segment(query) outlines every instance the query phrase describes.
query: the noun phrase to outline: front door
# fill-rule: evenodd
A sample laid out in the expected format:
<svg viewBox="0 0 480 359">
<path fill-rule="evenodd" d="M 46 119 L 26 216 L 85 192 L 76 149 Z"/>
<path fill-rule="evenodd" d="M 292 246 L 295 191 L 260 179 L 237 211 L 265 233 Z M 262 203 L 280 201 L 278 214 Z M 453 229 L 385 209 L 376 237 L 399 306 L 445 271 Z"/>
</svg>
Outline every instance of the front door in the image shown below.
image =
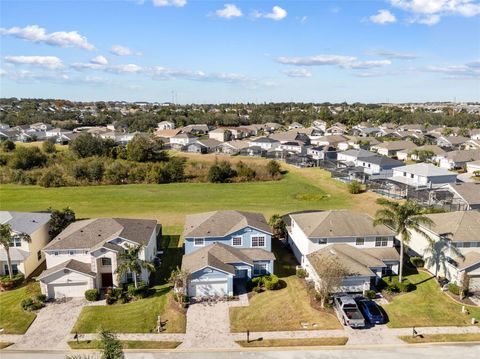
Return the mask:
<svg viewBox="0 0 480 359">
<path fill-rule="evenodd" d="M 103 273 L 101 274 L 102 278 L 102 287 L 112 287 L 113 285 L 113 280 L 112 273 Z"/>
</svg>

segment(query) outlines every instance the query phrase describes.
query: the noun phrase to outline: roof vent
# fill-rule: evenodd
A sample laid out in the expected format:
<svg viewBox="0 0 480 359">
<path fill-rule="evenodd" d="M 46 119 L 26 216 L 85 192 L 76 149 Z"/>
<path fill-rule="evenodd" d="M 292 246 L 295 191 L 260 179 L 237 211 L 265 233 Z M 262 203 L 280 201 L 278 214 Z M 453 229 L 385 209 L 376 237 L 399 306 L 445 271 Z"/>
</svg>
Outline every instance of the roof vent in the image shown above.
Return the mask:
<svg viewBox="0 0 480 359">
<path fill-rule="evenodd" d="M 332 255 L 336 255 L 336 252 L 331 249 L 329 251 Z"/>
</svg>

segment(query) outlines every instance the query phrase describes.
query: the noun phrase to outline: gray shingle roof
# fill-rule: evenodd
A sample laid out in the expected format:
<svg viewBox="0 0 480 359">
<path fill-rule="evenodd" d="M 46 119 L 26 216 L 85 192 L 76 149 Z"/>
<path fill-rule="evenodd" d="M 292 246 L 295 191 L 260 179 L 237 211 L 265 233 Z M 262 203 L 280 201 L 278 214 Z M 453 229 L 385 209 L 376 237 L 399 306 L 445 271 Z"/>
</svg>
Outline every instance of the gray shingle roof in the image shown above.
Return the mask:
<svg viewBox="0 0 480 359">
<path fill-rule="evenodd" d="M 447 185 L 455 192 L 467 203 L 471 206 L 480 205 L 480 183 L 473 182 L 471 183 L 468 182 L 464 183 L 454 183 Z"/>
<path fill-rule="evenodd" d="M 426 215 L 435 223 L 430 228 L 430 230 L 438 235 L 451 234 L 446 237 L 455 242 L 465 242 L 480 241 L 480 212 L 474 211 L 455 211 L 457 212 L 439 213 Z"/>
<path fill-rule="evenodd" d="M 406 141 L 390 141 L 381 143 L 372 147 L 377 148 L 382 148 L 390 150 L 397 150 L 412 149 L 418 147 L 412 141 L 408 141 L 404 140 Z"/>
<path fill-rule="evenodd" d="M 443 176 L 456 175 L 456 173 L 436 166 L 432 164 L 428 163 L 418 163 L 395 168 L 395 171 L 400 171 L 426 177 L 437 176 Z"/>
<path fill-rule="evenodd" d="M 143 245 L 147 245 L 153 232 L 155 231 L 157 222 L 156 220 L 115 218 L 100 218 L 78 221 L 71 224 L 44 248 L 45 250 L 64 249 L 89 249 L 94 248 L 108 241 L 117 237 L 121 237 L 136 243 Z"/>
<path fill-rule="evenodd" d="M 359 157 L 358 160 L 367 163 L 375 164 L 381 166 L 386 166 L 388 165 L 393 167 L 394 166 L 403 166 L 404 164 L 402 161 L 396 160 L 386 156 L 377 155 L 375 156 L 363 157 Z"/>
<path fill-rule="evenodd" d="M 25 233 L 30 235 L 43 226 L 48 223 L 51 217 L 51 213 L 33 212 L 26 212 L 4 211 L 0 211 L 0 224 L 10 224 L 13 231 Z"/>
<path fill-rule="evenodd" d="M 62 270 L 69 269 L 92 277 L 96 277 L 95 273 L 91 271 L 91 264 L 78 261 L 74 259 L 69 260 L 61 263 L 55 266 L 45 270 L 36 278 L 39 280 L 49 276 L 57 272 Z"/>
<path fill-rule="evenodd" d="M 10 259 L 13 261 L 22 261 L 22 262 L 29 257 L 30 253 L 30 252 L 18 248 L 12 247 L 9 249 Z M 0 261 L 7 261 L 7 257 L 6 252 L 4 248 L 0 248 Z"/>
<path fill-rule="evenodd" d="M 235 232 L 249 226 L 260 230 L 267 233 L 271 234 L 271 230 L 266 221 L 264 216 L 260 213 L 256 213 L 230 210 L 228 211 L 223 211 L 207 212 L 196 214 L 186 216 L 184 231 L 184 237 L 222 237 Z"/>
<path fill-rule="evenodd" d="M 294 214 L 289 215 L 302 230 L 308 238 L 350 237 L 363 236 L 393 236 L 396 234 L 390 229 L 383 225 L 373 226 L 373 219 L 367 215 L 362 213 L 357 213 L 343 210 L 341 211 L 328 211 L 310 212 Z"/>
</svg>

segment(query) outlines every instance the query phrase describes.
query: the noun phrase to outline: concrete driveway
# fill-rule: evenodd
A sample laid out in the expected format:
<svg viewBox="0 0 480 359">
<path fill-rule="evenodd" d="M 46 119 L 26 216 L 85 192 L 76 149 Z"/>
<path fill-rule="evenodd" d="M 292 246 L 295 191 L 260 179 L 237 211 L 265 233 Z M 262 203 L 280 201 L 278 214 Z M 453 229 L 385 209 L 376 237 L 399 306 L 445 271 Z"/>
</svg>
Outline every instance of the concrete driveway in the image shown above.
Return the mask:
<svg viewBox="0 0 480 359">
<path fill-rule="evenodd" d="M 23 337 L 9 349 L 36 349 L 40 350 L 51 349 L 69 349 L 67 341 L 72 339 L 70 332 L 86 302 L 84 299 L 67 299 L 67 302 L 59 302 L 47 303 L 47 306 L 39 311 L 36 318 Z"/>
</svg>

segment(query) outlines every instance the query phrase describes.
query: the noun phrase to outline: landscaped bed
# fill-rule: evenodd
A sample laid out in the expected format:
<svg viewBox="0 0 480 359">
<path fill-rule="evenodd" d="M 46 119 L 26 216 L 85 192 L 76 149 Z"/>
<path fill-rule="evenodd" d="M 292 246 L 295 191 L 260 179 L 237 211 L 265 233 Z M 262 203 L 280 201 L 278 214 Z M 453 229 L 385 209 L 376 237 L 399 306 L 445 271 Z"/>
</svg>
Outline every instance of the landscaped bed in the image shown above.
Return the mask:
<svg viewBox="0 0 480 359">
<path fill-rule="evenodd" d="M 400 336 L 400 339 L 410 344 L 428 343 L 441 342 L 475 342 L 480 341 L 480 333 L 462 333 L 460 334 L 427 334 L 419 336 L 414 337 L 410 336 Z"/>
<path fill-rule="evenodd" d="M 412 292 L 401 294 L 394 296 L 391 303 L 383 306 L 388 316 L 389 320 L 388 326 L 394 328 L 410 327 L 447 326 L 464 326 L 471 325 L 471 318 L 480 319 L 480 307 L 467 307 L 469 314 L 460 312 L 462 305 L 455 302 L 443 292 L 440 289 L 434 277 L 426 272 L 420 271 L 417 273 L 410 274 L 405 277 L 416 287 Z"/>
<path fill-rule="evenodd" d="M 19 288 L 0 293 L 0 328 L 4 329 L 3 334 L 24 334 L 36 317 L 36 313 L 23 310 L 20 304 L 23 300 L 40 294 L 40 288 L 38 284 L 33 282 Z"/>
<path fill-rule="evenodd" d="M 0 350 L 3 349 L 7 348 L 8 347 L 14 343 L 4 342 L 0 342 Z"/>
<path fill-rule="evenodd" d="M 178 347 L 182 342 L 170 341 L 143 341 L 125 340 L 121 340 L 121 342 L 123 349 L 174 349 Z M 101 349 L 101 343 L 97 340 L 88 340 L 86 341 L 79 341 L 78 343 L 75 341 L 69 341 L 68 344 L 72 349 Z"/>
<path fill-rule="evenodd" d="M 275 347 L 314 346 L 341 346 L 347 344 L 348 338 L 346 337 L 330 337 L 326 338 L 312 338 L 290 339 L 268 339 L 245 341 L 236 341 L 240 346 L 245 347 Z"/>
<path fill-rule="evenodd" d="M 289 251 L 279 245 L 279 241 L 273 240 L 272 247 L 277 259 L 275 263 L 275 272 L 280 279 L 282 288 L 277 290 L 265 291 L 261 293 L 256 293 L 251 296 L 249 307 L 230 307 L 230 326 L 232 332 L 245 332 L 249 330 L 253 332 L 270 331 L 341 329 L 341 326 L 333 312 L 317 310 L 311 306 L 311 299 L 304 283 L 295 274 L 295 259 Z"/>
<path fill-rule="evenodd" d="M 184 333 L 186 324 L 185 313 L 173 299 L 173 294 L 169 285 L 163 285 L 154 287 L 155 293 L 149 297 L 125 304 L 117 304 L 109 306 L 90 306 L 84 307 L 72 331 L 80 333 L 96 333 L 100 328 L 115 333 L 148 333 L 155 332 L 157 325 L 157 316 L 160 315 L 162 322 L 166 321 L 165 332 L 170 333 Z"/>
</svg>

